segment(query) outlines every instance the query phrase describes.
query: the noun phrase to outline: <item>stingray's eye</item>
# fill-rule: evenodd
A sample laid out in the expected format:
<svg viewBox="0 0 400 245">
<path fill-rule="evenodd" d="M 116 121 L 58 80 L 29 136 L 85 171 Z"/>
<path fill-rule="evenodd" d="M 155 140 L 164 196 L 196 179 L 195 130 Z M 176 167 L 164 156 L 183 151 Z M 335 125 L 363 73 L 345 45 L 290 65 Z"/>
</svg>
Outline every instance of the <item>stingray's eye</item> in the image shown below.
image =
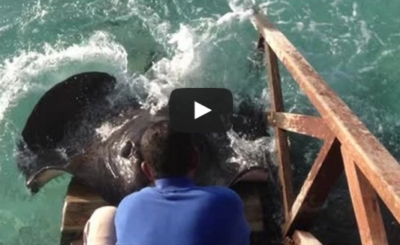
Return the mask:
<svg viewBox="0 0 400 245">
<path fill-rule="evenodd" d="M 133 147 L 134 149 L 133 143 L 131 141 L 127 141 L 126 143 L 125 141 L 125 145 L 122 148 L 120 153 L 121 157 L 128 159 L 130 158 L 133 152 Z"/>
</svg>

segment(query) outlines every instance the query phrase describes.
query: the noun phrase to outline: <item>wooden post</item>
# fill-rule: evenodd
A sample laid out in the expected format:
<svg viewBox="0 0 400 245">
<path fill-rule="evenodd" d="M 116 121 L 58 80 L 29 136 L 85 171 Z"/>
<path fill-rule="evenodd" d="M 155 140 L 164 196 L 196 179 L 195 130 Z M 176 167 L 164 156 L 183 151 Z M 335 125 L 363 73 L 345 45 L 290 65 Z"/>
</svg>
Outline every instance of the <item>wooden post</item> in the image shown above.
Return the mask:
<svg viewBox="0 0 400 245">
<path fill-rule="evenodd" d="M 283 193 L 283 199 L 285 219 L 286 221 L 289 217 L 289 212 L 293 203 L 294 198 L 293 194 L 292 177 L 292 171 L 289 156 L 289 151 L 287 139 L 286 132 L 282 130 L 277 127 L 274 127 L 275 140 L 276 142 L 278 160 L 280 165 L 279 170 L 279 176 L 282 187 Z M 268 83 L 270 95 L 271 107 L 271 112 L 283 112 L 284 110 L 279 69 L 277 57 L 273 50 L 272 50 L 268 44 L 265 44 L 267 62 L 268 70 Z"/>
<path fill-rule="evenodd" d="M 354 161 L 342 146 L 342 153 L 344 161 L 345 170 L 354 210 L 357 221 L 362 243 L 364 245 L 387 245 L 388 243 L 384 226 L 378 202 L 377 196 L 375 191 L 368 181 L 355 164 Z"/>
</svg>

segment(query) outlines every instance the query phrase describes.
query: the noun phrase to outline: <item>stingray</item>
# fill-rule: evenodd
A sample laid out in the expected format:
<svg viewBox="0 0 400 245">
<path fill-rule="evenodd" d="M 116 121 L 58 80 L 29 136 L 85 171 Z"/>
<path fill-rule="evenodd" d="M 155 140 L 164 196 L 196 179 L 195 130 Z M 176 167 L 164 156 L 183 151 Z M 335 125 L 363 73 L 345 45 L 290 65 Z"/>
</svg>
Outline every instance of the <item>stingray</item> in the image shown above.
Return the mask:
<svg viewBox="0 0 400 245">
<path fill-rule="evenodd" d="M 168 120 L 168 107 L 164 108 L 153 114 L 148 110 L 143 108 L 133 95 L 122 103 L 115 103 L 114 99 L 116 92 L 117 79 L 109 74 L 98 72 L 91 72 L 74 75 L 57 84 L 43 95 L 32 111 L 22 131 L 20 139 L 17 144 L 17 167 L 26 179 L 26 186 L 34 193 L 38 192 L 44 185 L 59 175 L 68 173 L 72 175 L 78 180 L 92 188 L 111 204 L 117 204 L 127 195 L 151 184 L 141 171 L 140 164 L 143 160 L 140 153 L 140 139 L 145 130 L 153 124 L 161 120 Z M 228 185 L 243 168 L 242 164 L 228 161 L 234 154 L 230 140 L 226 133 L 211 134 L 193 134 L 193 139 L 200 152 L 200 165 L 195 178 L 195 182 L 200 185 Z M 234 117 L 232 130 L 241 135 L 246 135 L 251 139 L 267 136 L 267 132 L 263 112 L 252 107 L 251 103 L 243 103 Z M 268 157 L 263 157 L 259 161 L 264 161 Z"/>
</svg>

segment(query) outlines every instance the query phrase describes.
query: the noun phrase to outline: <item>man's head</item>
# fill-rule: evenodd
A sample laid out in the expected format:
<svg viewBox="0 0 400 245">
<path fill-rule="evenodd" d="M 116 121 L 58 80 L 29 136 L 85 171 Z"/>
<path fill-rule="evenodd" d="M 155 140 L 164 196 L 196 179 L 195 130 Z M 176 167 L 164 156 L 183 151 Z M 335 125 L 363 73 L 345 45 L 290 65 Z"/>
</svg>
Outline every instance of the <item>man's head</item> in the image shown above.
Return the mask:
<svg viewBox="0 0 400 245">
<path fill-rule="evenodd" d="M 141 140 L 141 153 L 144 161 L 141 165 L 142 169 L 150 180 L 173 177 L 181 177 L 190 175 L 196 167 L 198 163 L 198 155 L 191 138 L 191 134 L 175 132 L 171 129 L 168 121 L 162 121 L 154 124 L 146 130 Z"/>
</svg>

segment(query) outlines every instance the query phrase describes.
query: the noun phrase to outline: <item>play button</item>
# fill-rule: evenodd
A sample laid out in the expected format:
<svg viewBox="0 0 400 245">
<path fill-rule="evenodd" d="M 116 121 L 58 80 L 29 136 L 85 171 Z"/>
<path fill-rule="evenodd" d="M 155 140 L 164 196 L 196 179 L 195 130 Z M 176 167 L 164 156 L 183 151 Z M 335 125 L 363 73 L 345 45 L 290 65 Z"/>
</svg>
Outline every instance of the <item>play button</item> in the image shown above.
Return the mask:
<svg viewBox="0 0 400 245">
<path fill-rule="evenodd" d="M 227 89 L 215 88 L 188 88 L 184 89 L 175 89 L 171 94 L 169 102 L 169 108 L 170 122 L 172 129 L 179 132 L 200 133 L 223 132 L 228 131 L 232 126 L 233 97 L 231 92 Z"/>
<path fill-rule="evenodd" d="M 195 101 L 194 104 L 194 109 L 195 115 L 194 119 L 199 119 L 197 118 L 201 117 L 206 114 L 212 111 L 212 110 L 200 104 Z"/>
</svg>

